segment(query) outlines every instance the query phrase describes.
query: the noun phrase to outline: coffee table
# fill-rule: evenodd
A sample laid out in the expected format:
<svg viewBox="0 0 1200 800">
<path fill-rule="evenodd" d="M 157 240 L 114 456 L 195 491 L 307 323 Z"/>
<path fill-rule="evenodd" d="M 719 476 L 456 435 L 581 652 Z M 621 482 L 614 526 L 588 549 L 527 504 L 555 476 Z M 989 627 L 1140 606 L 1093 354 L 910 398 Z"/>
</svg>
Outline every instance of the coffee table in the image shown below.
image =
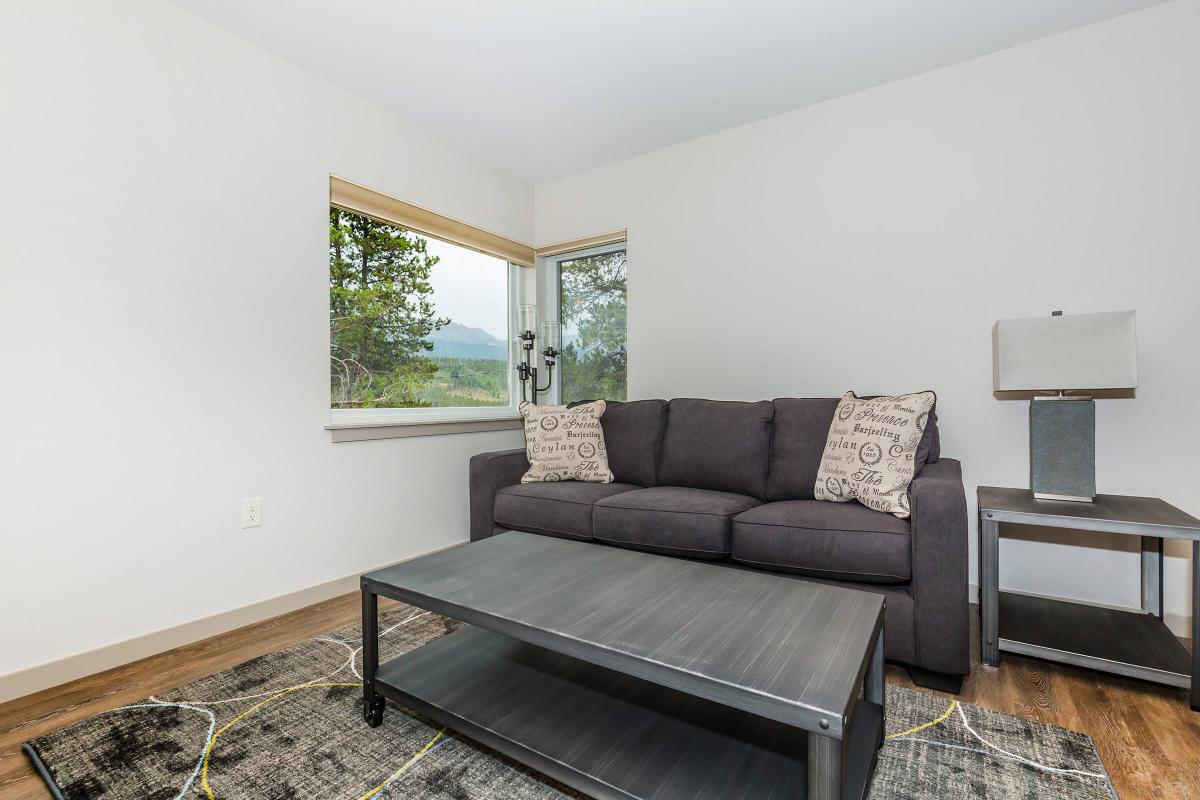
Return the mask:
<svg viewBox="0 0 1200 800">
<path fill-rule="evenodd" d="M 519 532 L 508 532 L 362 575 L 364 715 L 372 727 L 381 724 L 386 697 L 600 800 L 766 800 L 770 798 L 860 799 L 866 795 L 884 730 L 883 598 L 878 595 L 752 571 Z M 466 622 L 470 625 L 380 666 L 378 651 L 378 596 L 388 597 Z"/>
</svg>

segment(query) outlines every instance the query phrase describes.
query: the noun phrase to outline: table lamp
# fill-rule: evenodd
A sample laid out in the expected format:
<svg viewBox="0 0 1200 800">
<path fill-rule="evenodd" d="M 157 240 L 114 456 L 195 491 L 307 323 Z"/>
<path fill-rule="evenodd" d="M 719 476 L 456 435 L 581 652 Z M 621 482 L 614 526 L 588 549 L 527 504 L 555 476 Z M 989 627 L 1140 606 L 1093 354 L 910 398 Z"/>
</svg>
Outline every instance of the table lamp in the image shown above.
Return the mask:
<svg viewBox="0 0 1200 800">
<path fill-rule="evenodd" d="M 1057 311 L 1048 317 L 996 321 L 993 330 L 993 379 L 995 392 L 1034 392 L 1030 405 L 1030 486 L 1035 498 L 1089 502 L 1095 498 L 1095 403 L 1088 391 L 1134 389 L 1137 383 L 1135 311 L 1125 311 L 1072 315 Z"/>
</svg>

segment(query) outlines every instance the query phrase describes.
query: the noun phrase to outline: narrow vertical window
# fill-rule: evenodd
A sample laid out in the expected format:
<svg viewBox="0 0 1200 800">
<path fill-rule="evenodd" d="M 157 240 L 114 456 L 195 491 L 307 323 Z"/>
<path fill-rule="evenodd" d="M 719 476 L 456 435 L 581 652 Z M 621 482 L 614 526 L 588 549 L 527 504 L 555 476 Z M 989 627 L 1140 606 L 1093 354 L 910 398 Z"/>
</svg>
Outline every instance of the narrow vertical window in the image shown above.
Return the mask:
<svg viewBox="0 0 1200 800">
<path fill-rule="evenodd" d="M 626 251 L 623 243 L 557 256 L 562 348 L 560 376 L 560 399 L 565 403 L 594 399 L 625 400 L 627 396 L 626 294 Z"/>
</svg>

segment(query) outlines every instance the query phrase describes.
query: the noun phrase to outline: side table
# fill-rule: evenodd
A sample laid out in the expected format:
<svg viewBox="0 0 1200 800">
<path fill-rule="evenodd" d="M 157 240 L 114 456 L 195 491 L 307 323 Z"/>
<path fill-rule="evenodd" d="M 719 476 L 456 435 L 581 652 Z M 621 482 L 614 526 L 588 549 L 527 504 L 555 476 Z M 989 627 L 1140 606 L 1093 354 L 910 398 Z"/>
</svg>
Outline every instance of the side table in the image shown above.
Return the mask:
<svg viewBox="0 0 1200 800">
<path fill-rule="evenodd" d="M 982 615 L 982 663 L 997 667 L 1000 650 L 1190 689 L 1190 707 L 1200 712 L 1200 521 L 1158 498 L 1109 495 L 1097 495 L 1094 503 L 1034 499 L 1030 490 L 979 486 L 977 491 L 980 539 L 980 595 Z M 1141 537 L 1142 610 L 1124 610 L 1000 591 L 998 582 L 1000 523 L 1018 523 L 1123 534 Z M 1163 608 L 1162 543 L 1167 538 L 1192 540 L 1192 650 L 1191 654 L 1162 622 Z"/>
</svg>

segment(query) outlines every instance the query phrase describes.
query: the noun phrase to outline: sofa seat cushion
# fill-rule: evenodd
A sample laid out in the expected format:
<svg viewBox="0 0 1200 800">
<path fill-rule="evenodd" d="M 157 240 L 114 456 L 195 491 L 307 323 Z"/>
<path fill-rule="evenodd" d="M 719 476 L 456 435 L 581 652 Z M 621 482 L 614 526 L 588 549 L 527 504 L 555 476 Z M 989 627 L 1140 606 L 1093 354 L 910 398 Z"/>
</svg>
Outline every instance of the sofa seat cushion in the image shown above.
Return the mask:
<svg viewBox="0 0 1200 800">
<path fill-rule="evenodd" d="M 496 493 L 494 505 L 494 521 L 503 528 L 588 541 L 592 538 L 592 511 L 594 503 L 605 498 L 639 488 L 630 484 L 564 481 L 510 485 L 500 488 Z"/>
<path fill-rule="evenodd" d="M 912 578 L 910 526 L 908 520 L 872 510 L 856 503 L 836 504 L 812 500 L 771 502 L 740 514 L 733 520 L 732 557 L 738 562 L 757 567 L 833 579 L 883 584 L 908 583 Z"/>
<path fill-rule="evenodd" d="M 683 487 L 662 486 L 626 492 L 601 500 L 594 506 L 593 533 L 596 539 L 611 544 L 679 556 L 712 559 L 726 558 L 730 553 L 731 523 L 733 516 L 759 505 L 761 501 L 746 495 Z"/>
</svg>

